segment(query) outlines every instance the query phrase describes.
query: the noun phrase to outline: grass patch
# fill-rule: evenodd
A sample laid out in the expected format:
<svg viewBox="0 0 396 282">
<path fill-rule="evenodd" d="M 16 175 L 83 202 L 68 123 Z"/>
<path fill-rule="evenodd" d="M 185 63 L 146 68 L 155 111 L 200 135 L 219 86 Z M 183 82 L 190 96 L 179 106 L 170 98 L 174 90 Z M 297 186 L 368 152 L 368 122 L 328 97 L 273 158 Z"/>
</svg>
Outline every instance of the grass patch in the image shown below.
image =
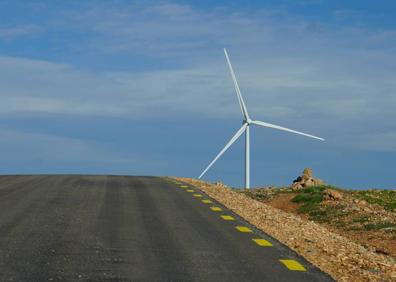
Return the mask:
<svg viewBox="0 0 396 282">
<path fill-rule="evenodd" d="M 361 231 L 363 230 L 361 226 L 348 226 L 344 229 L 347 231 Z"/>
<path fill-rule="evenodd" d="M 309 203 L 313 204 L 322 202 L 323 200 L 323 194 L 317 193 L 311 194 L 307 194 L 303 193 L 305 194 L 300 194 L 296 196 L 292 199 L 292 202 L 299 203 Z"/>
<path fill-rule="evenodd" d="M 358 191 L 351 191 L 352 195 L 369 203 L 373 204 L 377 204 L 383 207 L 387 210 L 392 211 L 396 211 L 396 191 L 394 190 L 362 190 Z"/>
<path fill-rule="evenodd" d="M 308 193 L 312 194 L 317 193 L 321 193 L 327 188 L 329 187 L 322 185 L 318 186 L 313 186 L 305 188 L 302 190 L 300 190 L 304 193 Z"/>
<path fill-rule="evenodd" d="M 369 222 L 370 218 L 367 216 L 361 216 L 359 217 L 353 218 L 353 220 L 352 221 L 356 223 L 362 223 Z"/>
<path fill-rule="evenodd" d="M 347 227 L 347 223 L 343 221 L 335 221 L 335 223 L 334 223 L 337 228 L 343 228 Z"/>
<path fill-rule="evenodd" d="M 302 205 L 298 208 L 298 212 L 301 213 L 308 213 L 308 214 L 312 212 L 316 212 L 314 211 L 318 210 L 318 205 L 315 203 L 306 203 Z"/>
<path fill-rule="evenodd" d="M 388 228 L 396 228 L 396 223 L 389 222 L 387 221 L 383 221 L 385 222 L 369 223 L 364 225 L 364 229 L 367 230 L 378 230 Z"/>
<path fill-rule="evenodd" d="M 391 203 L 386 203 L 384 207 L 384 208 L 388 210 L 395 211 L 396 209 L 396 202 L 389 202 Z"/>
<path fill-rule="evenodd" d="M 297 210 L 301 213 L 315 213 L 319 212 L 318 209 L 318 204 L 320 204 L 323 200 L 323 191 L 327 188 L 324 186 L 314 186 L 306 188 L 305 188 L 301 190 L 300 194 L 296 195 L 291 201 L 297 203 L 302 203 L 302 205 Z"/>
<path fill-rule="evenodd" d="M 347 214 L 347 213 L 343 211 L 344 207 L 340 206 L 335 207 L 331 206 L 324 207 L 320 204 L 324 201 L 323 195 L 323 191 L 330 187 L 326 186 L 313 186 L 301 190 L 301 193 L 295 196 L 292 200 L 292 202 L 299 203 L 302 205 L 298 208 L 298 212 L 308 214 L 310 219 L 320 223 L 330 222 L 334 220 L 337 220 L 339 227 L 344 226 L 344 223 L 338 220 L 341 217 Z"/>
<path fill-rule="evenodd" d="M 318 209 L 310 211 L 309 213 L 310 219 L 322 223 L 327 222 L 331 222 L 336 219 L 336 224 L 340 227 L 345 224 L 343 222 L 339 220 L 339 219 L 347 214 L 347 213 L 343 211 L 343 207 L 335 207 L 331 206 L 325 207 L 319 207 L 318 205 Z"/>
</svg>

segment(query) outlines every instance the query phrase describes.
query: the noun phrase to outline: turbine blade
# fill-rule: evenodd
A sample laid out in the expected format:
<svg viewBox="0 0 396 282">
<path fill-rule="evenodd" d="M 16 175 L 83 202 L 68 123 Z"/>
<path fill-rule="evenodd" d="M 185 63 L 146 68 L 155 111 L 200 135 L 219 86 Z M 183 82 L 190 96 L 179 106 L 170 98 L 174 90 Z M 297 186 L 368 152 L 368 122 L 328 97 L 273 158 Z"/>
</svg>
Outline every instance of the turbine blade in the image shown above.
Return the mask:
<svg viewBox="0 0 396 282">
<path fill-rule="evenodd" d="M 232 66 L 226 49 L 224 47 L 224 52 L 228 65 L 232 78 L 237 96 L 240 107 L 245 120 L 249 119 L 249 117 L 246 106 L 245 104 L 237 82 L 235 74 Z"/>
<path fill-rule="evenodd" d="M 317 139 L 322 141 L 326 141 L 323 138 L 312 135 L 294 130 L 280 126 L 264 122 L 255 120 L 255 121 L 250 122 L 253 124 L 265 127 L 267 127 L 280 130 L 289 132 L 301 135 L 312 138 Z"/>
<path fill-rule="evenodd" d="M 217 160 L 217 159 L 221 157 L 224 152 L 238 139 L 246 129 L 247 125 L 246 122 L 236 133 L 226 145 L 220 152 L 213 160 L 208 166 L 201 174 L 198 178 L 200 179 L 209 169 Z"/>
</svg>

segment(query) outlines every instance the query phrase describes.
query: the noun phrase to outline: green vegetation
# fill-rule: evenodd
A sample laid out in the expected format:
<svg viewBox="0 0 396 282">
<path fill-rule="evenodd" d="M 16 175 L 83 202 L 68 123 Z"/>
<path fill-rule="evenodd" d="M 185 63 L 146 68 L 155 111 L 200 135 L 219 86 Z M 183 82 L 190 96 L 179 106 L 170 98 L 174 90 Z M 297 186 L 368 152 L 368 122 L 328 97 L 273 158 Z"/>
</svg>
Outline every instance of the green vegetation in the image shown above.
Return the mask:
<svg viewBox="0 0 396 282">
<path fill-rule="evenodd" d="M 339 228 L 346 228 L 349 230 L 364 230 L 368 231 L 373 230 L 382 230 L 393 235 L 393 238 L 396 238 L 396 223 L 385 221 L 376 221 L 367 215 L 362 215 L 351 219 L 349 216 L 351 213 L 346 211 L 346 207 L 340 203 L 335 206 L 323 205 L 321 204 L 323 200 L 323 191 L 327 188 L 335 189 L 334 187 L 320 186 L 315 186 L 304 189 L 292 199 L 293 202 L 301 204 L 297 212 L 308 214 L 310 219 L 320 223 L 333 223 Z M 388 190 L 366 190 L 362 191 L 349 191 L 353 197 L 361 199 L 372 204 L 377 204 L 384 207 L 386 209 L 392 211 L 396 211 L 396 191 Z"/>
<path fill-rule="evenodd" d="M 256 189 L 240 191 L 247 196 L 260 201 L 268 201 L 285 193 L 291 194 L 294 196 L 291 201 L 299 204 L 297 212 L 307 214 L 311 220 L 321 223 L 326 223 L 331 224 L 338 228 L 346 230 L 365 231 L 372 231 L 381 230 L 392 235 L 392 238 L 396 240 L 396 222 L 389 221 L 379 218 L 372 214 L 364 214 L 363 210 L 353 206 L 350 202 L 341 200 L 323 203 L 324 199 L 324 190 L 329 189 L 336 190 L 344 194 L 349 194 L 353 198 L 366 201 L 367 203 L 380 205 L 389 211 L 396 212 L 396 190 L 346 190 L 331 186 L 325 185 L 321 186 L 314 186 L 295 191 L 286 188 Z"/>
<path fill-rule="evenodd" d="M 396 223 L 391 222 L 387 221 L 383 221 L 383 222 L 370 223 L 366 224 L 363 226 L 364 230 L 383 230 L 388 233 L 392 234 L 392 239 L 396 240 Z"/>
<path fill-rule="evenodd" d="M 292 202 L 301 203 L 300 207 L 298 208 L 298 212 L 308 214 L 310 219 L 322 223 L 329 222 L 346 214 L 341 206 L 336 207 L 330 206 L 322 206 L 321 203 L 323 200 L 323 191 L 329 186 L 313 186 L 308 188 L 303 189 L 300 194 L 296 195 L 292 200 Z M 338 224 L 340 227 L 345 224 L 338 220 Z"/>
<path fill-rule="evenodd" d="M 324 191 L 326 187 L 324 186 L 313 186 L 308 188 L 302 189 L 300 194 L 296 195 L 292 200 L 292 202 L 298 203 L 302 203 L 303 204 L 299 207 L 298 211 L 302 213 L 313 213 L 314 215 L 321 214 L 318 210 L 318 204 L 322 202 L 323 200 L 323 191 Z"/>
<path fill-rule="evenodd" d="M 363 223 L 371 221 L 369 220 L 371 219 L 367 216 L 360 216 L 355 218 L 354 219 L 353 217 L 352 222 L 357 223 Z"/>
<path fill-rule="evenodd" d="M 372 230 L 387 229 L 390 231 L 396 231 L 396 223 L 389 222 L 387 221 L 382 221 L 384 222 L 380 222 L 364 224 L 364 229 L 367 230 Z"/>
<path fill-rule="evenodd" d="M 350 191 L 351 194 L 356 197 L 369 203 L 373 204 L 377 204 L 383 207 L 387 210 L 394 211 L 396 211 L 396 191 L 394 190 L 362 190 L 360 191 Z"/>
<path fill-rule="evenodd" d="M 340 219 L 344 216 L 348 215 L 348 212 L 344 211 L 344 207 L 342 206 L 332 207 L 334 206 L 329 206 L 325 207 L 321 207 L 319 212 L 310 212 L 309 214 L 311 219 L 318 222 L 331 222 L 336 219 L 335 224 L 339 227 L 346 226 L 345 222 L 341 221 Z"/>
</svg>

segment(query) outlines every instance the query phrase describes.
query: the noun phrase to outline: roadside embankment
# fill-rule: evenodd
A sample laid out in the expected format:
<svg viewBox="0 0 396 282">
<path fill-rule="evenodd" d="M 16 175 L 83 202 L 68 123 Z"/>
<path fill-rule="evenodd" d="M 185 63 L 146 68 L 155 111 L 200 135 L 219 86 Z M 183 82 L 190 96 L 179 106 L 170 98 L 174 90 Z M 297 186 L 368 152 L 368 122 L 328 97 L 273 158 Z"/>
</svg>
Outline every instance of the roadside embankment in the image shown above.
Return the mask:
<svg viewBox="0 0 396 282">
<path fill-rule="evenodd" d="M 253 199 L 242 193 L 239 193 L 223 185 L 216 185 L 198 180 L 186 178 L 176 178 L 177 180 L 189 183 L 200 189 L 205 193 L 236 213 L 255 226 L 289 247 L 304 257 L 309 261 L 324 271 L 328 273 L 335 279 L 339 281 L 396 281 L 396 264 L 394 259 L 390 256 L 373 252 L 373 251 L 347 238 L 336 233 L 321 225 L 301 216 L 275 208 L 265 203 Z"/>
</svg>

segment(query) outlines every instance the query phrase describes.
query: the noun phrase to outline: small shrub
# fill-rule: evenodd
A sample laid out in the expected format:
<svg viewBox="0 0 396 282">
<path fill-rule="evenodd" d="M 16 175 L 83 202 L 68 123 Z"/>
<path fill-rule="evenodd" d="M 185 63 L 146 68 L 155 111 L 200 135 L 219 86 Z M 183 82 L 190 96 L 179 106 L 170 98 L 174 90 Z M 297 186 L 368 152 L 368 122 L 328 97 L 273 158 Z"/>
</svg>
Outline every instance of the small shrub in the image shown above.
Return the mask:
<svg viewBox="0 0 396 282">
<path fill-rule="evenodd" d="M 369 217 L 367 216 L 363 216 L 354 218 L 353 219 L 352 221 L 354 222 L 361 223 L 367 222 L 369 221 Z"/>
<path fill-rule="evenodd" d="M 384 222 L 373 223 L 365 224 L 364 227 L 365 230 L 377 230 L 392 227 L 396 227 L 396 224 L 391 222 L 384 221 Z"/>
<path fill-rule="evenodd" d="M 309 213 L 314 211 L 318 209 L 318 205 L 316 203 L 312 203 L 308 202 L 309 203 L 306 203 L 302 205 L 298 208 L 298 212 L 303 213 Z"/>
<path fill-rule="evenodd" d="M 309 212 L 310 219 L 315 221 L 322 222 L 328 222 L 329 220 L 329 216 L 326 210 L 317 209 Z"/>
<path fill-rule="evenodd" d="M 313 186 L 305 188 L 301 191 L 304 193 L 322 193 L 326 188 L 326 186 L 322 185 L 318 186 Z"/>
<path fill-rule="evenodd" d="M 311 195 L 307 194 L 298 194 L 298 195 L 294 197 L 291 201 L 297 203 L 309 202 L 311 199 L 312 198 Z"/>
<path fill-rule="evenodd" d="M 396 210 L 396 202 L 393 202 L 385 204 L 385 209 L 389 210 L 394 211 Z"/>
<path fill-rule="evenodd" d="M 326 188 L 323 186 L 312 186 L 301 190 L 301 193 L 295 196 L 291 201 L 297 203 L 302 203 L 302 205 L 298 208 L 298 212 L 303 213 L 308 213 L 313 217 L 319 217 L 320 211 L 319 205 L 323 200 L 323 190 Z"/>
<path fill-rule="evenodd" d="M 326 189 L 321 186 L 314 186 L 312 187 L 306 188 L 301 191 L 303 192 L 299 194 L 294 197 L 291 201 L 297 203 L 319 203 L 323 201 L 323 190 Z"/>
</svg>

